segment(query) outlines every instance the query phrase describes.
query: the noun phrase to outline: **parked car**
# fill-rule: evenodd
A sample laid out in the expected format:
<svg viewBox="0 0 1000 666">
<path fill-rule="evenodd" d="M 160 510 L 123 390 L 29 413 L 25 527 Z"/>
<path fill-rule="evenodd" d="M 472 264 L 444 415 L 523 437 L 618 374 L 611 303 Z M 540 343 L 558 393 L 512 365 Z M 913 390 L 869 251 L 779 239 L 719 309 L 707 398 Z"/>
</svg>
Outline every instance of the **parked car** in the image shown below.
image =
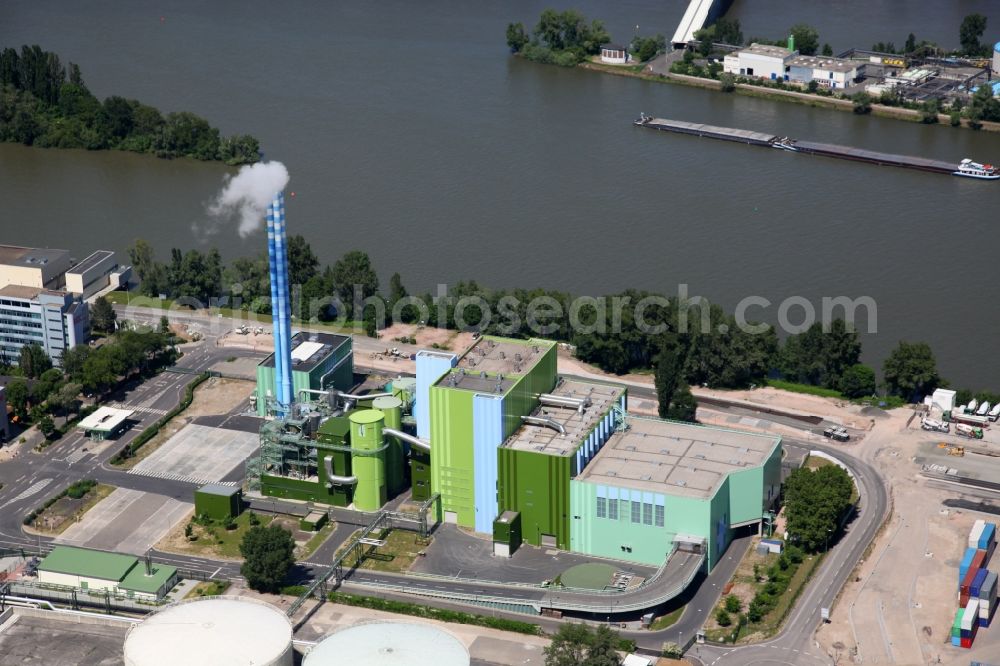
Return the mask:
<svg viewBox="0 0 1000 666">
<path fill-rule="evenodd" d="M 846 429 L 842 427 L 832 426 L 827 428 L 823 431 L 823 435 L 828 438 L 838 441 L 849 441 L 850 436 Z"/>
</svg>

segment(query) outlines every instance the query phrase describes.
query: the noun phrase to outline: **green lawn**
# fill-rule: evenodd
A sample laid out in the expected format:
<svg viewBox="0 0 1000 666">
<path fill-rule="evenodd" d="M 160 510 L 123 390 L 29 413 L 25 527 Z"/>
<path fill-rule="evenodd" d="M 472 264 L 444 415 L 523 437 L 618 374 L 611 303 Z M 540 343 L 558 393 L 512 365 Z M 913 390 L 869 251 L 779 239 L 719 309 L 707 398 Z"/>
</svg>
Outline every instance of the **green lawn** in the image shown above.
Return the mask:
<svg viewBox="0 0 1000 666">
<path fill-rule="evenodd" d="M 402 573 L 408 571 L 413 562 L 427 546 L 428 542 L 420 540 L 416 533 L 402 530 L 383 531 L 381 535 L 373 534 L 372 538 L 384 539 L 387 544 L 376 549 L 371 547 L 363 547 L 366 554 L 357 568 L 385 572 Z M 359 529 L 337 552 L 338 556 L 347 547 L 360 531 Z M 350 554 L 344 562 L 345 566 L 352 566 L 356 563 L 354 556 Z"/>
<path fill-rule="evenodd" d="M 676 623 L 681 617 L 686 607 L 687 606 L 682 606 L 666 614 L 656 618 L 651 624 L 649 628 L 652 631 L 659 631 L 670 627 Z"/>
<path fill-rule="evenodd" d="M 784 380 L 772 379 L 766 379 L 767 386 L 786 391 L 806 394 L 824 397 L 844 399 L 843 394 L 839 391 L 812 385 L 790 382 Z"/>
</svg>

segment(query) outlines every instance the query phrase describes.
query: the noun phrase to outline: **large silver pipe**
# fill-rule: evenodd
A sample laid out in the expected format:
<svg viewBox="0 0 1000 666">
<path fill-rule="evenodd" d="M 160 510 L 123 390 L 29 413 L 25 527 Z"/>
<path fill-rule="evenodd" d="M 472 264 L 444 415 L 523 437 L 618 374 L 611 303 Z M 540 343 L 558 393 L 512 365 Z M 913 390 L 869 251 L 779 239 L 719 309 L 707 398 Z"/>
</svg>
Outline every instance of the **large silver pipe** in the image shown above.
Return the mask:
<svg viewBox="0 0 1000 666">
<path fill-rule="evenodd" d="M 562 424 L 559 423 L 553 419 L 545 417 L 531 416 L 521 416 L 522 421 L 529 424 L 548 427 L 557 431 L 562 435 L 565 435 L 565 429 Z"/>
<path fill-rule="evenodd" d="M 539 398 L 541 405 L 565 407 L 575 409 L 582 412 L 591 402 L 589 398 L 576 398 L 565 396 L 559 396 L 551 394 L 540 394 Z"/>
<path fill-rule="evenodd" d="M 391 397 L 394 395 L 390 392 L 382 392 L 378 393 L 374 393 L 362 395 L 363 394 L 355 394 L 339 393 L 338 396 L 345 399 L 356 401 L 373 399 L 383 397 Z"/>
<path fill-rule="evenodd" d="M 325 456 L 323 460 L 327 478 L 327 488 L 330 488 L 334 485 L 356 485 L 359 479 L 355 476 L 344 476 L 333 474 L 332 456 Z"/>
<path fill-rule="evenodd" d="M 392 436 L 426 452 L 431 452 L 431 443 L 427 441 L 397 430 L 390 428 L 383 428 L 382 430 L 383 436 Z"/>
</svg>

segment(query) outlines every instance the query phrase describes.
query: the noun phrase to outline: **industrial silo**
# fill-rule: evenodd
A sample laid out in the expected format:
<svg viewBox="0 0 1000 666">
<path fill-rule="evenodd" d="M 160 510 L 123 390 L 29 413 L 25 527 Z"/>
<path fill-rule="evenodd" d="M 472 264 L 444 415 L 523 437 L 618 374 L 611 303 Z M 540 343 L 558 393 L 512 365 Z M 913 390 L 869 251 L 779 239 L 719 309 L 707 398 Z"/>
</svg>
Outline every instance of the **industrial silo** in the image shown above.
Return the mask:
<svg viewBox="0 0 1000 666">
<path fill-rule="evenodd" d="M 994 76 L 1000 75 L 1000 42 L 997 42 L 994 46 L 993 52 L 992 67 L 992 71 Z"/>
<path fill-rule="evenodd" d="M 391 391 L 394 396 L 398 397 L 403 401 L 404 407 L 404 411 L 409 411 L 409 408 L 412 404 L 414 398 L 416 386 L 416 379 L 412 377 L 399 377 L 392 380 L 391 385 Z"/>
<path fill-rule="evenodd" d="M 387 447 L 385 457 L 385 472 L 388 495 L 394 496 L 403 490 L 405 478 L 404 471 L 405 456 L 403 443 L 395 437 L 385 437 L 385 443 Z M 373 400 L 373 408 L 384 413 L 384 427 L 397 430 L 402 430 L 402 401 L 397 397 L 384 396 Z"/>
<path fill-rule="evenodd" d="M 355 508 L 362 511 L 376 511 L 385 504 L 387 497 L 385 470 L 385 451 L 382 432 L 385 416 L 379 409 L 364 409 L 353 412 L 349 415 L 351 427 L 352 473 L 358 479 L 354 495 Z"/>
<path fill-rule="evenodd" d="M 432 625 L 400 622 L 371 622 L 346 628 L 328 636 L 307 652 L 302 666 L 330 666 L 346 664 L 389 666 L 470 666 L 470 657 L 468 651 L 462 643 L 451 634 Z"/>
<path fill-rule="evenodd" d="M 130 628 L 125 638 L 124 651 L 124 666 L 243 666 L 250 664 L 261 666 L 289 666 L 293 665 L 292 624 L 285 614 L 273 606 L 256 600 L 220 597 L 204 597 L 172 604 Z"/>
</svg>

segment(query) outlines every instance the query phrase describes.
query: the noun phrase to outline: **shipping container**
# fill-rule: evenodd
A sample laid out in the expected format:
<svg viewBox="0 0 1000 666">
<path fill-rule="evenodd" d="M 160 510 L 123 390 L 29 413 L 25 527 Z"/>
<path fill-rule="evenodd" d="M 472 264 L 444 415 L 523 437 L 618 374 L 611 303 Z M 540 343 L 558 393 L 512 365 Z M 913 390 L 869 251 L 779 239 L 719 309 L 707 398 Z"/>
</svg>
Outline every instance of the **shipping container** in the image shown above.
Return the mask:
<svg viewBox="0 0 1000 666">
<path fill-rule="evenodd" d="M 970 631 L 974 631 L 974 627 L 978 625 L 978 608 L 979 604 L 978 600 L 969 600 L 965 606 L 961 622 L 961 628 L 963 632 Z"/>
<path fill-rule="evenodd" d="M 965 578 L 961 584 L 959 590 L 961 595 L 969 596 L 971 592 L 971 588 L 976 576 L 981 569 L 977 567 L 973 566 L 968 571 Z M 962 603 L 963 607 L 966 604 Z"/>
<path fill-rule="evenodd" d="M 982 585 L 981 590 L 980 598 L 988 600 L 991 604 L 996 602 L 998 591 L 998 576 L 996 572 L 991 571 L 987 571 L 987 575 Z"/>
<path fill-rule="evenodd" d="M 970 570 L 977 570 L 986 567 L 988 554 L 986 550 L 977 549 L 976 553 L 970 566 Z"/>
<path fill-rule="evenodd" d="M 982 586 L 987 576 L 988 572 L 986 569 L 979 569 L 976 573 L 969 590 L 970 596 L 979 600 Z"/>
<path fill-rule="evenodd" d="M 968 536 L 968 546 L 971 547 L 979 548 L 979 540 L 982 533 L 985 528 L 985 520 L 980 519 L 976 520 Z"/>
<path fill-rule="evenodd" d="M 965 551 L 959 569 L 958 583 L 960 586 L 968 571 L 977 549 L 969 547 Z"/>
<path fill-rule="evenodd" d="M 978 547 L 980 548 L 989 550 L 995 543 L 996 539 L 996 523 L 986 523 L 982 534 L 980 535 Z"/>
</svg>

